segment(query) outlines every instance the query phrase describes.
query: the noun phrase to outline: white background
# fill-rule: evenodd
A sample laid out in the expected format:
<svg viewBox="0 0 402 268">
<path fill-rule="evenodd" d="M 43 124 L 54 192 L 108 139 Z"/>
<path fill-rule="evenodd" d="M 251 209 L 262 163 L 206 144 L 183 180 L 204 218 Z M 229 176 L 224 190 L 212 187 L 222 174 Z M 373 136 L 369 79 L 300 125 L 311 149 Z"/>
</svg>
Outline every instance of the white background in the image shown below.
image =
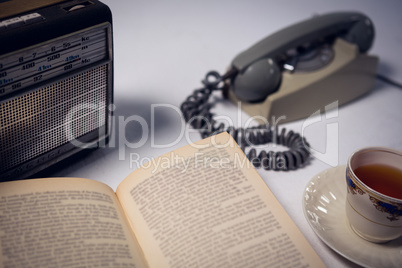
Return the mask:
<svg viewBox="0 0 402 268">
<path fill-rule="evenodd" d="M 114 65 L 115 83 L 114 92 L 116 109 L 114 116 L 116 123 L 110 145 L 58 166 L 50 172 L 49 176 L 67 176 L 91 178 L 104 182 L 115 189 L 120 182 L 141 163 L 201 138 L 198 134 L 192 132 L 190 140 L 182 136 L 183 120 L 177 111 L 167 105 L 178 108 L 183 100 L 195 89 L 201 86 L 200 82 L 208 70 L 216 70 L 222 73 L 236 55 L 264 37 L 289 25 L 322 13 L 333 11 L 360 11 L 369 16 L 374 23 L 376 30 L 375 43 L 369 53 L 379 56 L 380 60 L 378 72 L 402 83 L 402 1 L 361 0 L 323 1 L 314 0 L 291 1 L 287 0 L 273 1 L 161 1 L 103 0 L 112 10 L 114 22 Z M 402 90 L 377 81 L 373 92 L 340 108 L 334 118 L 322 120 L 304 129 L 304 135 L 314 150 L 327 155 L 329 161 L 313 157 L 307 166 L 297 171 L 281 172 L 258 170 L 266 183 L 324 261 L 328 267 L 356 266 L 329 248 L 317 237 L 309 226 L 303 214 L 302 197 L 305 186 L 314 175 L 334 165 L 345 164 L 349 155 L 359 148 L 369 146 L 386 146 L 402 150 Z M 236 107 L 228 102 L 223 102 L 214 110 L 217 114 L 230 116 L 238 124 Z M 301 132 L 304 120 L 283 124 L 290 131 Z M 327 127 L 330 123 L 336 130 L 336 135 L 328 141 Z M 127 123 L 130 118 L 143 120 L 149 132 L 143 132 L 138 120 Z M 142 140 L 146 143 L 138 148 L 130 148 L 123 143 L 125 139 L 132 145 L 139 145 Z M 244 123 L 249 117 L 242 113 L 240 121 Z M 161 104 L 165 106 L 152 110 L 152 104 Z"/>
</svg>

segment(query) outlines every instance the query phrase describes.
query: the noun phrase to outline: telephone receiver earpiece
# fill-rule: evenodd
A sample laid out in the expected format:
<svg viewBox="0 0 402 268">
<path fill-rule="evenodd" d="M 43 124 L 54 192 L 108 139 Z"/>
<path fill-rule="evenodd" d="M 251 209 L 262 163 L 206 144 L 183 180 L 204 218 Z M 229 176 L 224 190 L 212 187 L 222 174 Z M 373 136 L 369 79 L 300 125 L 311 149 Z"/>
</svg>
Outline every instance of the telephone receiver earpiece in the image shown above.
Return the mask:
<svg viewBox="0 0 402 268">
<path fill-rule="evenodd" d="M 236 75 L 231 78 L 231 88 L 235 95 L 241 100 L 251 102 L 257 102 L 262 101 L 270 94 L 278 90 L 281 83 L 282 69 L 279 63 L 279 59 L 289 58 L 288 51 L 293 50 L 298 51 L 298 48 L 307 48 L 313 44 L 319 42 L 324 43 L 339 37 L 351 43 L 356 44 L 360 52 L 364 53 L 369 50 L 372 45 L 374 38 L 374 28 L 370 19 L 366 16 L 360 13 L 352 12 L 339 12 L 316 16 L 312 18 L 290 26 L 267 37 L 235 57 L 231 64 L 232 70 L 237 70 Z"/>
</svg>

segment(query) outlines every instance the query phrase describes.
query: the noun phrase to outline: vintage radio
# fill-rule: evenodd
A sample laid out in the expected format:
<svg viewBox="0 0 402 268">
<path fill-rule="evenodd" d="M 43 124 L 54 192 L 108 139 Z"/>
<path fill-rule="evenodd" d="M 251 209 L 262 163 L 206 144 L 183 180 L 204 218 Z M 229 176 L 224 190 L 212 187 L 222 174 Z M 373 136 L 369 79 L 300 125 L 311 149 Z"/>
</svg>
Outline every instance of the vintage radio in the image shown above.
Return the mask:
<svg viewBox="0 0 402 268">
<path fill-rule="evenodd" d="M 83 1 L 41 0 L 9 0 L 0 2 L 0 181 L 26 177 L 84 149 L 97 147 L 107 141 L 110 134 L 110 106 L 113 101 L 113 61 L 112 18 L 110 10 L 107 6 L 96 0 Z"/>
</svg>

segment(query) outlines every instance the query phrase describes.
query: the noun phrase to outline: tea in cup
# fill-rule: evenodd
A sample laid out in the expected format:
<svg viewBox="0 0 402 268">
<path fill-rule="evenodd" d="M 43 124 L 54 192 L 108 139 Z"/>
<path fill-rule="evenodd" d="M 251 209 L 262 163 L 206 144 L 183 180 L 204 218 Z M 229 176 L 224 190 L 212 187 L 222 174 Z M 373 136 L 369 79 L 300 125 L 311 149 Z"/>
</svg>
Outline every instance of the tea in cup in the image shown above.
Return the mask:
<svg viewBox="0 0 402 268">
<path fill-rule="evenodd" d="M 402 152 L 397 150 L 383 147 L 362 148 L 351 155 L 348 161 L 346 171 L 347 192 L 346 209 L 346 215 L 353 230 L 361 237 L 371 242 L 382 243 L 398 238 L 402 235 Z"/>
</svg>

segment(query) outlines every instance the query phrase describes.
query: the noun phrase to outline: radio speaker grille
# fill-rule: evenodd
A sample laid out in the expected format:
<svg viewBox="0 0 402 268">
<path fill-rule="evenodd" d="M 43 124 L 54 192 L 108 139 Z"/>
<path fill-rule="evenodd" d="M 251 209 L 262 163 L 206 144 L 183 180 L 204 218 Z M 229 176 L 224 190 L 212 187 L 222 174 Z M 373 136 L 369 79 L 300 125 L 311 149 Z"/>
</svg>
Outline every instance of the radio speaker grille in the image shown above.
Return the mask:
<svg viewBox="0 0 402 268">
<path fill-rule="evenodd" d="M 67 143 L 73 139 L 78 138 L 105 125 L 107 118 L 106 113 L 108 78 L 108 63 L 66 79 L 58 81 L 53 84 L 31 91 L 25 94 L 0 103 L 0 173 L 13 168 Z"/>
</svg>

